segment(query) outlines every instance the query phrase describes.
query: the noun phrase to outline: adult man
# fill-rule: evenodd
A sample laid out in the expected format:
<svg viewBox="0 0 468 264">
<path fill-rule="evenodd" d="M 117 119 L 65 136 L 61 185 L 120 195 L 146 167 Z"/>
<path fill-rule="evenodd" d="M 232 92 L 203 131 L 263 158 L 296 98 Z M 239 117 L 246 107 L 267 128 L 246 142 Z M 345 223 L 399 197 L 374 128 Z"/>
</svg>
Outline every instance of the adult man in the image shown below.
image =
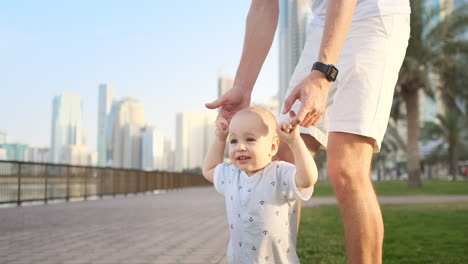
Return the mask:
<svg viewBox="0 0 468 264">
<path fill-rule="evenodd" d="M 327 169 L 337 197 L 343 218 L 348 259 L 350 263 L 382 263 L 383 223 L 379 206 L 369 177 L 370 165 L 373 152 L 378 152 L 387 126 L 395 84 L 406 50 L 409 33 L 409 0 L 312 0 L 314 17 L 308 32 L 307 41 L 298 64 L 291 79 L 280 120 L 293 115 L 295 125 L 300 125 L 301 134 L 313 156 L 320 146 L 327 147 Z M 211 109 L 221 107 L 220 115 L 228 119 L 236 112 L 250 104 L 250 95 L 262 65 L 272 43 L 278 20 L 279 9 L 277 0 L 253 0 L 250 9 L 247 21 L 243 52 L 232 89 L 219 99 L 205 106 Z M 290 152 L 285 145 L 281 143 L 278 158 L 293 162 Z"/>
</svg>

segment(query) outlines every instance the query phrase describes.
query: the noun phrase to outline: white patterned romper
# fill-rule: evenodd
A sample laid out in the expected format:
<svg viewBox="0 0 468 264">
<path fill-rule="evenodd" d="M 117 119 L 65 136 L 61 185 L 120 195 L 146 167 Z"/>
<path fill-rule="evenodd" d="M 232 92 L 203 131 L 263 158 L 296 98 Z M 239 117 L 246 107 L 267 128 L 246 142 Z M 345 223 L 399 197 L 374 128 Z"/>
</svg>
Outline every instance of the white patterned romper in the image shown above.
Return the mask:
<svg viewBox="0 0 468 264">
<path fill-rule="evenodd" d="M 273 161 L 263 169 L 250 177 L 232 164 L 228 163 L 219 164 L 215 169 L 214 180 L 214 186 L 217 191 L 225 196 L 230 239 L 227 254 L 228 262 L 233 264 L 243 263 L 247 264 L 256 263 L 299 263 L 296 251 L 297 229 L 297 199 L 308 200 L 312 195 L 313 187 L 299 190 L 295 183 L 296 166 L 282 161 Z"/>
</svg>

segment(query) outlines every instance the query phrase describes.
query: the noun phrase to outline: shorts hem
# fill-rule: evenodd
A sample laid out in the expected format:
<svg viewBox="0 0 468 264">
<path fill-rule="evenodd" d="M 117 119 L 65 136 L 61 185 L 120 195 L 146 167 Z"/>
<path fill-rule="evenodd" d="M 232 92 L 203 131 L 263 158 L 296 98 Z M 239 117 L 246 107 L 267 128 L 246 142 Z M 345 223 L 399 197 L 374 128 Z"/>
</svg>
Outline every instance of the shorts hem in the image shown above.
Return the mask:
<svg viewBox="0 0 468 264">
<path fill-rule="evenodd" d="M 379 134 L 377 133 L 373 133 L 372 134 L 371 129 L 367 129 L 361 128 L 363 129 L 355 128 L 349 128 L 351 127 L 344 125 L 346 124 L 337 124 L 337 122 L 335 122 L 331 128 L 330 126 L 329 133 L 334 132 L 339 132 L 352 134 L 366 137 L 371 138 L 374 140 L 373 148 L 373 152 L 376 153 L 380 152 L 381 143 L 382 139 L 378 139 L 380 138 L 375 134 Z M 352 122 L 355 123 L 357 122 Z"/>
</svg>

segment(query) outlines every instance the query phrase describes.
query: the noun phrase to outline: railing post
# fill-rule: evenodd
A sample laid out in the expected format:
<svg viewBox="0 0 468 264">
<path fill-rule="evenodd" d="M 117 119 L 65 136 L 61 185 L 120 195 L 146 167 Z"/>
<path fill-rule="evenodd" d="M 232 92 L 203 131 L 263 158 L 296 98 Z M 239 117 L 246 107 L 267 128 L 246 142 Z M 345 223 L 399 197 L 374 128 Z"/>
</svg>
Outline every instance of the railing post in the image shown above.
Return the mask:
<svg viewBox="0 0 468 264">
<path fill-rule="evenodd" d="M 66 166 L 66 201 L 68 202 L 70 198 L 70 166 Z"/>
<path fill-rule="evenodd" d="M 124 190 L 125 196 L 127 196 L 129 192 L 130 178 L 130 177 L 133 173 L 133 169 L 132 171 L 126 171 L 128 172 L 124 174 Z"/>
<path fill-rule="evenodd" d="M 98 171 L 98 186 L 99 194 L 98 194 L 101 199 L 102 199 L 103 195 L 102 186 L 103 184 L 102 183 L 103 179 L 102 181 L 103 170 L 105 173 L 105 169 L 103 168 L 99 168 Z"/>
<path fill-rule="evenodd" d="M 141 183 L 141 177 L 142 173 L 140 170 L 137 174 L 136 183 L 135 193 L 138 194 L 140 191 L 141 193 L 141 187 L 140 189 L 141 185 L 140 187 Z"/>
<path fill-rule="evenodd" d="M 18 163 L 18 178 L 17 199 L 17 205 L 20 206 L 21 206 L 21 163 Z"/>
<path fill-rule="evenodd" d="M 88 179 L 87 181 L 88 175 L 88 167 L 85 167 L 84 170 L 84 200 L 87 200 L 87 189 Z"/>
<path fill-rule="evenodd" d="M 44 203 L 47 204 L 48 200 L 48 166 L 46 163 L 45 168 L 45 178 L 44 195 Z"/>
<path fill-rule="evenodd" d="M 112 174 L 112 193 L 114 198 L 116 195 L 116 182 L 117 182 L 116 178 L 118 178 L 115 176 L 121 176 L 119 175 L 115 175 L 118 174 L 117 171 L 114 171 Z"/>
</svg>

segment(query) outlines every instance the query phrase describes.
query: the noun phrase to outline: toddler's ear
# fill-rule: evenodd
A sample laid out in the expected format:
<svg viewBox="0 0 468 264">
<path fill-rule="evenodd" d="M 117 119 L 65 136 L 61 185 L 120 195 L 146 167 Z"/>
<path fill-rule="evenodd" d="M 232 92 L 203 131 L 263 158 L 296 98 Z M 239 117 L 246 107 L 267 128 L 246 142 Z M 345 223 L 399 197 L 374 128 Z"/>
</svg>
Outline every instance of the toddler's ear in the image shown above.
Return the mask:
<svg viewBox="0 0 468 264">
<path fill-rule="evenodd" d="M 280 140 L 279 139 L 277 136 L 275 136 L 272 141 L 271 150 L 271 155 L 272 157 L 276 155 L 278 151 L 279 145 Z"/>
</svg>

